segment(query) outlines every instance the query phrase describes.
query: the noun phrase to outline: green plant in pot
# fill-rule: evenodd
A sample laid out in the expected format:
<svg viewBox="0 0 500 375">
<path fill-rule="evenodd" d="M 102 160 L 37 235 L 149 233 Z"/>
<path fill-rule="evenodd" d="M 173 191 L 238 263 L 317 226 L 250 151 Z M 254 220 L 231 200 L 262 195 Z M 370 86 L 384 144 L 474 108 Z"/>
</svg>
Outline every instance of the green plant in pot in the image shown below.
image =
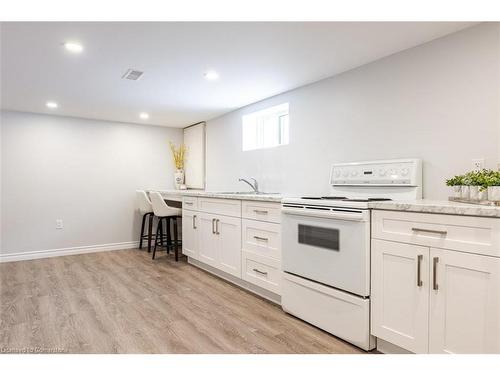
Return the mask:
<svg viewBox="0 0 500 375">
<path fill-rule="evenodd" d="M 500 172 L 498 171 L 493 171 L 489 170 L 485 175 L 485 186 L 487 189 L 487 194 L 488 200 L 493 201 L 500 201 Z"/>
<path fill-rule="evenodd" d="M 469 185 L 469 189 L 470 199 L 479 201 L 487 199 L 487 193 L 488 179 L 492 171 L 484 169 L 480 171 L 474 171 L 468 172 L 465 176 L 465 182 Z"/>
<path fill-rule="evenodd" d="M 447 180 L 446 181 L 446 185 L 452 187 L 453 191 L 453 196 L 456 198 L 461 198 L 462 187 L 465 185 L 464 182 L 464 176 L 462 175 L 457 175 Z"/>
</svg>

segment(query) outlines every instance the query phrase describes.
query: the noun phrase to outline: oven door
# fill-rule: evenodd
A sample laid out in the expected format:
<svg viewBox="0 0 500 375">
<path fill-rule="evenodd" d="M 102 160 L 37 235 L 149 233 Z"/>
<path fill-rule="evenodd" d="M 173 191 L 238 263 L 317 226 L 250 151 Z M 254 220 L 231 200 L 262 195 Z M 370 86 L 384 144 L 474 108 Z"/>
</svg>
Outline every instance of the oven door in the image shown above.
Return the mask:
<svg viewBox="0 0 500 375">
<path fill-rule="evenodd" d="M 287 209 L 283 207 L 282 234 L 282 249 L 283 271 L 364 297 L 369 296 L 370 234 L 369 212 L 365 210 L 339 210 L 338 217 L 331 210 L 327 215 L 317 216 L 309 212 L 303 213 L 293 208 Z"/>
</svg>

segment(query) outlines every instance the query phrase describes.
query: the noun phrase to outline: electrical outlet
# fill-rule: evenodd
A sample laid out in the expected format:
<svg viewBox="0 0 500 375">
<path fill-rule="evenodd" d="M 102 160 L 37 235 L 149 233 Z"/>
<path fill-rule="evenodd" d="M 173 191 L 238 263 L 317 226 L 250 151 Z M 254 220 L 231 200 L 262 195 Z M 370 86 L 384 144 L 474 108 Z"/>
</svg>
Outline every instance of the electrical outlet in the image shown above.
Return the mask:
<svg viewBox="0 0 500 375">
<path fill-rule="evenodd" d="M 482 158 L 480 159 L 472 159 L 473 167 L 473 169 L 478 171 L 484 169 L 484 159 Z"/>
<path fill-rule="evenodd" d="M 57 219 L 56 222 L 56 229 L 63 229 L 63 220 L 61 219 Z"/>
</svg>

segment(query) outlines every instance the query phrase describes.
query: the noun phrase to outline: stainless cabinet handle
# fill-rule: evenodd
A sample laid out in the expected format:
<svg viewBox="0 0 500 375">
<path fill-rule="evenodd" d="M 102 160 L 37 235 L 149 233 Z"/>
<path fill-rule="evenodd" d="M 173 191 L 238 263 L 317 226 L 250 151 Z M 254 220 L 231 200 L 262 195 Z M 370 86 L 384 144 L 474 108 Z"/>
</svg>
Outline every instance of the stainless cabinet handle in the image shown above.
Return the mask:
<svg viewBox="0 0 500 375">
<path fill-rule="evenodd" d="M 266 210 L 262 210 L 254 209 L 253 211 L 256 213 L 264 214 L 268 214 L 268 211 Z"/>
<path fill-rule="evenodd" d="M 216 219 L 214 219 L 216 218 L 212 219 L 212 233 L 215 234 L 216 234 L 215 225 L 215 223 Z"/>
<path fill-rule="evenodd" d="M 437 275 L 437 265 L 439 261 L 439 259 L 438 257 L 434 257 L 433 260 L 433 290 L 438 290 Z"/>
<path fill-rule="evenodd" d="M 183 202 L 188 205 L 193 205 L 193 202 Z"/>
<path fill-rule="evenodd" d="M 220 220 L 218 219 L 216 219 L 215 224 L 216 224 L 216 228 L 215 232 L 218 236 L 220 234 L 219 229 L 219 224 Z"/>
<path fill-rule="evenodd" d="M 193 219 L 192 226 L 193 224 L 193 229 L 197 229 L 196 225 L 196 221 L 197 215 L 193 215 L 192 221 Z"/>
<path fill-rule="evenodd" d="M 424 232 L 438 234 L 443 235 L 447 235 L 447 231 L 435 230 L 420 228 L 414 227 L 410 229 L 415 232 Z"/>
<path fill-rule="evenodd" d="M 269 241 L 269 239 L 267 238 L 257 236 L 253 236 L 254 239 L 259 240 L 265 241 Z"/>
<path fill-rule="evenodd" d="M 261 271 L 255 268 L 254 267 L 253 271 L 260 274 L 264 275 L 268 275 L 268 272 Z"/>
<path fill-rule="evenodd" d="M 417 286 L 420 287 L 424 284 L 423 283 L 421 279 L 421 264 L 423 259 L 423 255 L 418 255 L 417 258 Z"/>
</svg>

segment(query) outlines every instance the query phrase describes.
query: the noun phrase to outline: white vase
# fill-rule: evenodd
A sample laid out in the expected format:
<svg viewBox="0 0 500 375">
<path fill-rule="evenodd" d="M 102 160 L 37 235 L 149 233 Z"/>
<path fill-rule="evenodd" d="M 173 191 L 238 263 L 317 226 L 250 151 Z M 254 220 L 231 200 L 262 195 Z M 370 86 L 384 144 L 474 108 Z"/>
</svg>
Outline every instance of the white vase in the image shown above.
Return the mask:
<svg viewBox="0 0 500 375">
<path fill-rule="evenodd" d="M 481 191 L 480 186 L 470 186 L 470 199 L 473 200 L 477 200 L 479 201 L 488 199 L 488 195 L 487 190 L 482 190 Z"/>
<path fill-rule="evenodd" d="M 462 185 L 461 188 L 461 192 L 460 197 L 463 199 L 469 199 L 470 195 L 470 186 Z"/>
<path fill-rule="evenodd" d="M 182 185 L 184 184 L 184 170 L 180 169 L 177 169 L 174 174 L 174 179 L 175 187 L 178 191 Z"/>
<path fill-rule="evenodd" d="M 487 190 L 488 196 L 488 200 L 493 201 L 500 201 L 500 186 L 489 186 Z"/>
<path fill-rule="evenodd" d="M 451 195 L 455 198 L 460 198 L 461 196 L 461 186 L 452 186 L 453 195 Z"/>
</svg>

